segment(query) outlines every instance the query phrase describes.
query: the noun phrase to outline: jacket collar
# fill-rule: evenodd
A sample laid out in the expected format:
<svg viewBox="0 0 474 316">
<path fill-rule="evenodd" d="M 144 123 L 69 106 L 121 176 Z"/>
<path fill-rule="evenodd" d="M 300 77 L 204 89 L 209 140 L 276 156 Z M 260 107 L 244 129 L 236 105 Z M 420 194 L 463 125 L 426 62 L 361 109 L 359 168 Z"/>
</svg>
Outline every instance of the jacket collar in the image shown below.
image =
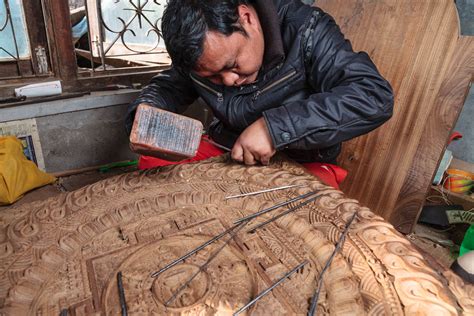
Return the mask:
<svg viewBox="0 0 474 316">
<path fill-rule="evenodd" d="M 254 5 L 257 12 L 264 35 L 265 47 L 262 69 L 265 70 L 271 69 L 281 63 L 285 58 L 278 13 L 273 0 L 256 0 Z"/>
</svg>

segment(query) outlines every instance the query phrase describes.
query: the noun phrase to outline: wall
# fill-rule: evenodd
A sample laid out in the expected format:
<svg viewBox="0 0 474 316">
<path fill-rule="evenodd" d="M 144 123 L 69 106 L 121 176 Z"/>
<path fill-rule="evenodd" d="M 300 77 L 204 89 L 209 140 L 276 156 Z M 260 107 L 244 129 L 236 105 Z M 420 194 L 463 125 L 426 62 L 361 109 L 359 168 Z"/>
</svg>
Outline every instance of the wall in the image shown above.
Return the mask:
<svg viewBox="0 0 474 316">
<path fill-rule="evenodd" d="M 19 125 L 31 124 L 32 118 L 37 129 L 46 172 L 51 173 L 102 165 L 113 162 L 136 159 L 137 155 L 130 151 L 128 137 L 125 132 L 124 121 L 128 105 L 138 96 L 139 90 L 121 90 L 117 91 L 96 92 L 80 97 L 4 108 L 0 108 L 0 131 L 13 121 Z M 200 99 L 190 106 L 184 114 L 202 121 L 206 127 L 211 118 L 210 112 Z"/>
<path fill-rule="evenodd" d="M 45 162 L 46 170 L 50 172 L 54 172 L 99 165 L 131 159 L 136 159 L 136 155 L 129 150 L 127 137 L 124 127 L 123 120 L 127 104 L 82 111 L 72 112 L 37 118 L 37 124 Z"/>
<path fill-rule="evenodd" d="M 128 104 L 137 97 L 138 91 L 128 90 L 126 91 L 113 91 L 94 93 L 79 98 L 59 100 L 0 109 L 0 129 L 9 122 L 14 121 L 20 124 L 35 120 L 44 159 L 46 172 L 57 172 L 94 166 L 125 160 L 136 159 L 136 155 L 131 152 L 128 146 L 128 138 L 124 129 L 124 119 Z"/>
<path fill-rule="evenodd" d="M 454 130 L 459 132 L 463 135 L 462 139 L 455 141 L 450 145 L 449 144 L 448 149 L 452 151 L 454 157 L 474 164 L 474 129 L 473 125 L 474 111 L 474 87 L 471 86 L 470 92 L 459 118 Z"/>
</svg>

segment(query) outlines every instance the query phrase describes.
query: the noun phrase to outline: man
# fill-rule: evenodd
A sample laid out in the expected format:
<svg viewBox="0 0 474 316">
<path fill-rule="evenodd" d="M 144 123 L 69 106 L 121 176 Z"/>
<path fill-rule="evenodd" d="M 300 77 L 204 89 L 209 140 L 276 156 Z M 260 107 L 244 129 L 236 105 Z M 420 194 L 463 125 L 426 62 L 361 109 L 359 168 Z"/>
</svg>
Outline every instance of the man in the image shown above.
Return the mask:
<svg viewBox="0 0 474 316">
<path fill-rule="evenodd" d="M 393 105 L 393 94 L 390 85 L 380 74 L 366 53 L 355 53 L 332 18 L 321 10 L 304 4 L 299 0 L 230 0 L 226 1 L 210 0 L 170 0 L 162 19 L 163 38 L 172 61 L 172 68 L 157 75 L 129 108 L 127 127 L 130 132 L 136 107 L 143 103 L 174 112 L 183 112 L 196 98 L 201 97 L 213 111 L 215 119 L 209 128 L 209 135 L 216 142 L 232 149 L 231 157 L 235 160 L 250 165 L 258 163 L 267 164 L 276 151 L 282 151 L 295 160 L 301 162 L 335 162 L 342 142 L 373 130 L 391 117 Z"/>
</svg>

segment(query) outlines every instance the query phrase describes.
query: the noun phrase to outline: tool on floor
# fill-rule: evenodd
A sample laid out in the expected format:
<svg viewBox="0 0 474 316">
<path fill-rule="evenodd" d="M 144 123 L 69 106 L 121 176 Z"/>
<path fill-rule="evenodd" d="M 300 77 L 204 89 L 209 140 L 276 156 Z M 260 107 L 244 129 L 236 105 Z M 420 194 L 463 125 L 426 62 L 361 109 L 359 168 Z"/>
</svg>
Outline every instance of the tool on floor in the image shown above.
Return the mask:
<svg viewBox="0 0 474 316">
<path fill-rule="evenodd" d="M 138 165 L 138 160 L 127 160 L 129 161 L 124 161 L 107 164 L 100 167 L 99 168 L 99 172 L 101 173 L 105 173 L 109 171 L 114 168 L 125 167 Z"/>
<path fill-rule="evenodd" d="M 290 188 L 302 187 L 305 185 L 288 185 L 286 186 L 282 186 L 274 188 L 257 191 L 236 195 L 228 196 L 224 198 L 225 200 L 243 197 L 256 195 L 264 193 L 271 192 L 279 190 L 289 189 Z"/>
<path fill-rule="evenodd" d="M 342 233 L 337 242 L 334 250 L 331 255 L 326 262 L 326 263 L 319 276 L 316 290 L 312 298 L 310 308 L 307 315 L 309 316 L 313 316 L 315 313 L 319 296 L 322 286 L 322 282 L 324 274 L 331 264 L 332 260 L 342 247 L 344 243 L 350 227 L 357 215 L 357 212 L 354 213 L 347 223 Z"/>
<path fill-rule="evenodd" d="M 474 224 L 474 213 L 464 210 L 462 205 L 425 205 L 422 210 L 422 211 L 418 220 L 419 223 L 437 226 L 441 228 L 446 228 L 453 224 L 467 223 L 468 224 Z"/>
<path fill-rule="evenodd" d="M 117 282 L 119 297 L 121 308 L 121 315 L 124 316 L 128 316 L 127 304 L 126 303 L 125 295 L 122 278 L 122 272 L 119 271 L 117 274 Z"/>
<path fill-rule="evenodd" d="M 310 261 L 306 260 L 305 260 L 297 266 L 287 273 L 268 288 L 260 293 L 252 300 L 233 314 L 233 316 L 239 315 L 253 305 L 259 300 L 271 291 L 280 284 L 289 278 L 289 277 L 300 269 Z"/>
<path fill-rule="evenodd" d="M 157 108 L 144 104 L 140 104 L 137 109 L 134 122 L 130 136 L 130 146 L 131 150 L 137 153 L 155 157 L 171 161 L 178 161 L 194 157 L 196 154 L 200 143 L 203 130 L 203 126 L 200 121 Z"/>
</svg>

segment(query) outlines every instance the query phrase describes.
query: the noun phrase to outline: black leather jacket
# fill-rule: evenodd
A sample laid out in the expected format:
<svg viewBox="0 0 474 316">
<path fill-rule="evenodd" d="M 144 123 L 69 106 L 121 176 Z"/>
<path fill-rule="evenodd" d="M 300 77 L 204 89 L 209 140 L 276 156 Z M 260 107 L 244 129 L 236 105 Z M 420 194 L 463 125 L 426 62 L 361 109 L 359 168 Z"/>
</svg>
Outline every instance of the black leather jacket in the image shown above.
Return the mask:
<svg viewBox="0 0 474 316">
<path fill-rule="evenodd" d="M 317 8 L 305 5 L 299 0 L 257 0 L 256 7 L 264 33 L 265 45 L 264 63 L 255 83 L 244 87 L 228 87 L 216 85 L 209 81 L 194 74 L 183 74 L 175 68 L 162 72 L 152 79 L 149 85 L 143 89 L 138 99 L 130 105 L 126 125 L 130 132 L 136 107 L 142 102 L 167 110 L 180 113 L 199 96 L 212 108 L 215 118 L 209 129 L 209 135 L 217 142 L 230 148 L 244 129 L 263 115 L 276 149 L 282 150 L 290 157 L 300 162 L 318 161 L 323 162 L 334 162 L 340 150 L 342 142 L 373 130 L 391 117 L 393 108 L 393 93 L 390 85 L 380 74 L 366 53 L 355 53 L 330 15 Z"/>
</svg>

